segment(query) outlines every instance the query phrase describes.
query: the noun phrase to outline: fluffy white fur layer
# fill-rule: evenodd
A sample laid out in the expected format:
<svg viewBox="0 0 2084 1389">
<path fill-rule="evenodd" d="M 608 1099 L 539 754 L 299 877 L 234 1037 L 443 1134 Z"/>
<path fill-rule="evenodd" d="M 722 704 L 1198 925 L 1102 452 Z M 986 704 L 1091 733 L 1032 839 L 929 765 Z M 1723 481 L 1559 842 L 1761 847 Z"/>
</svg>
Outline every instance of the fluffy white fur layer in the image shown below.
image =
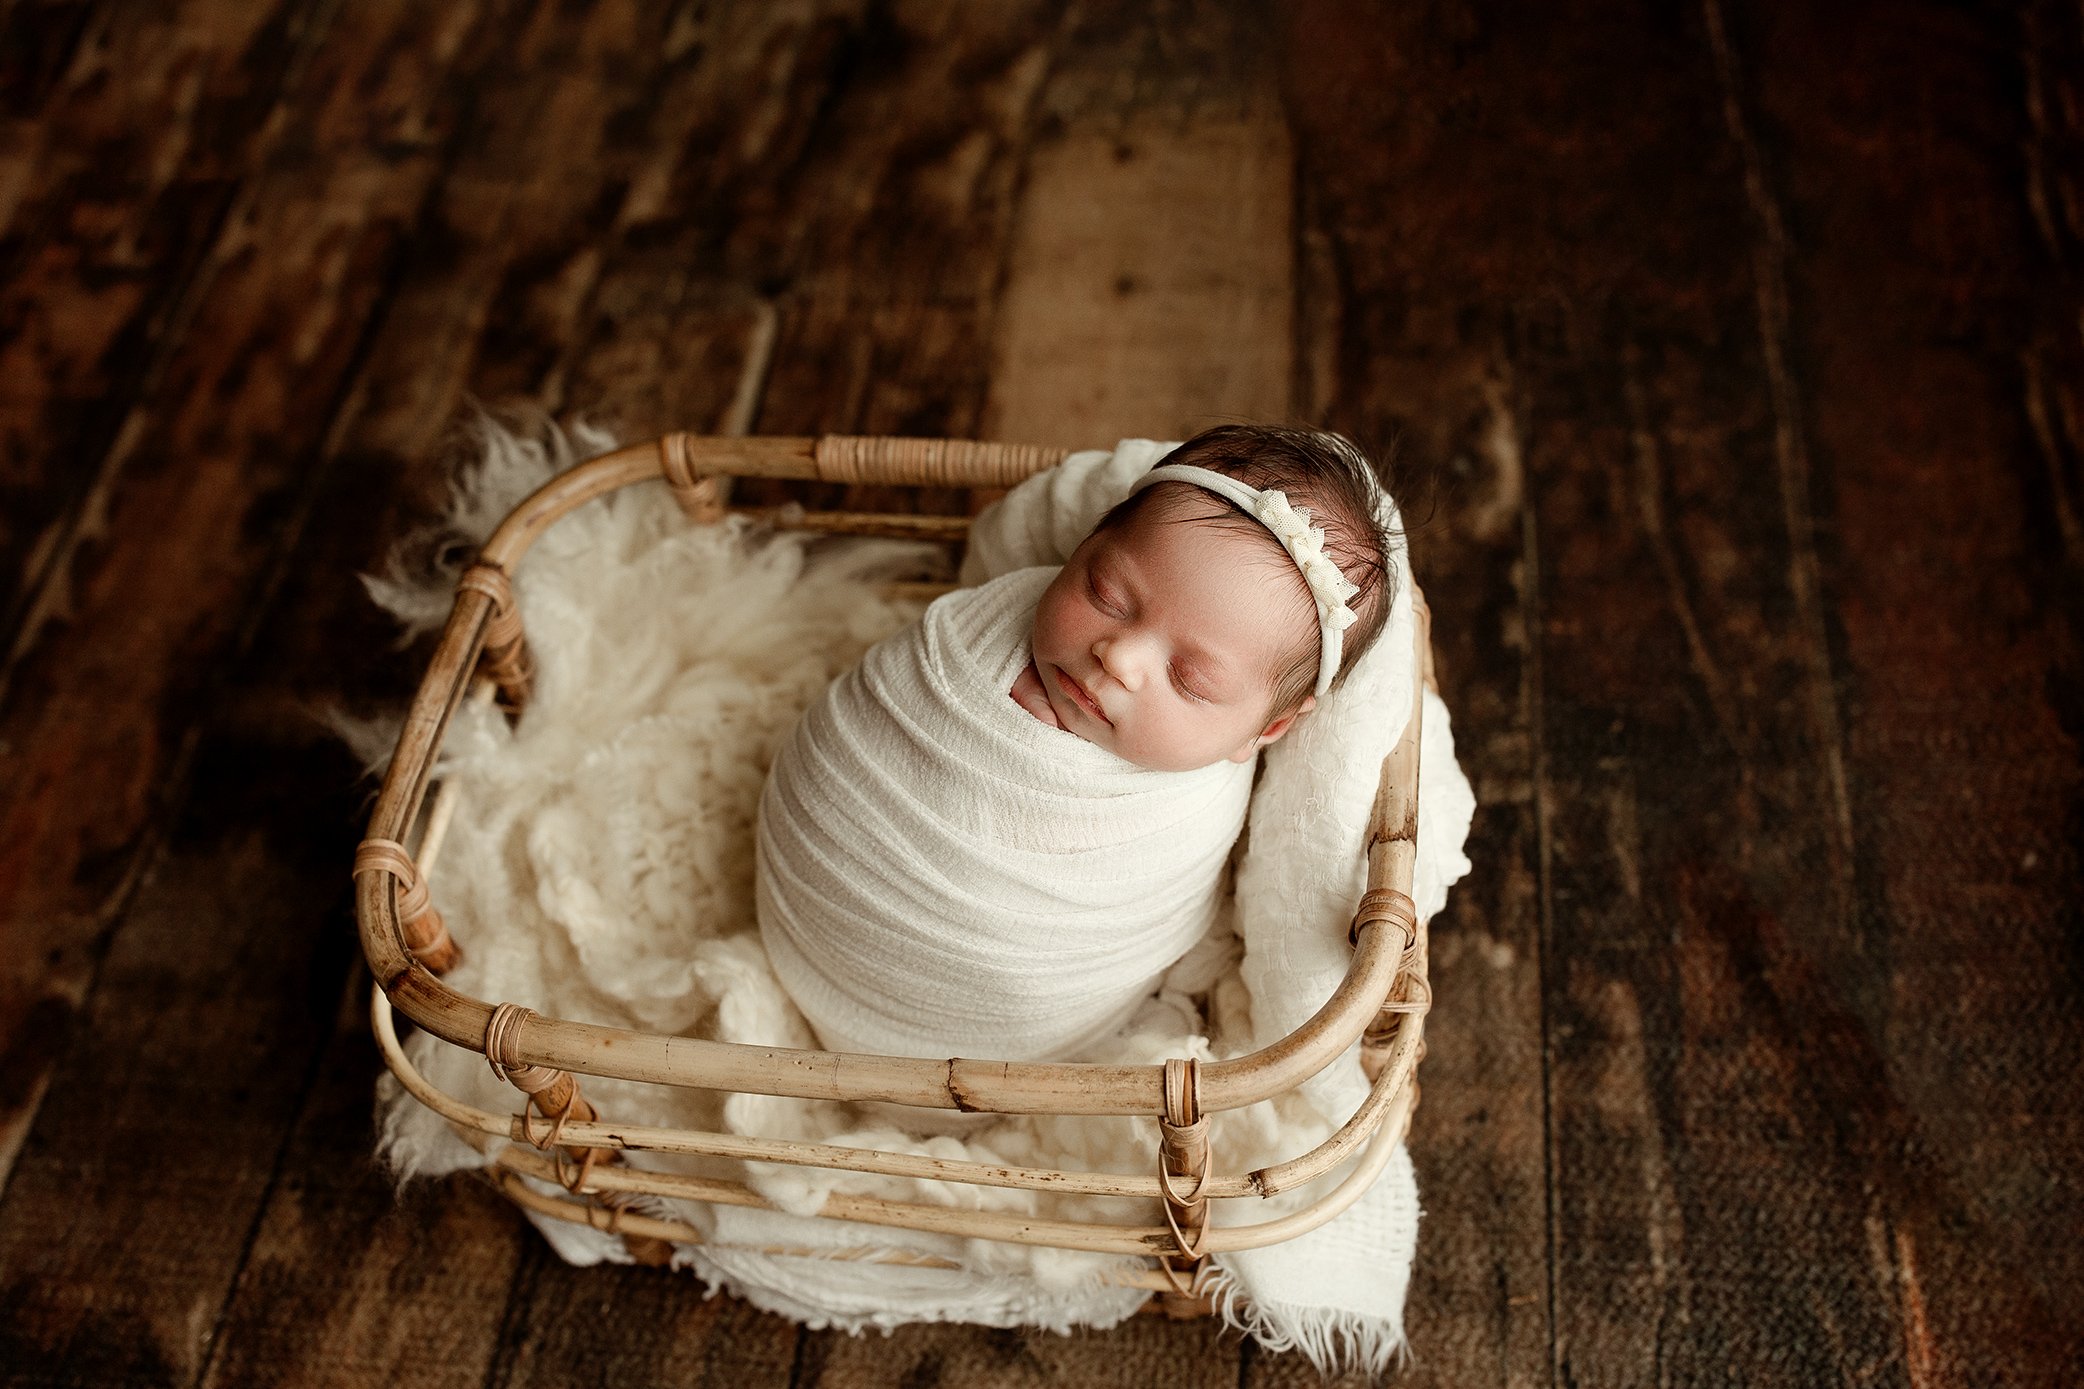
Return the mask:
<svg viewBox="0 0 2084 1389">
<path fill-rule="evenodd" d="M 619 1026 L 769 1045 L 816 1045 L 768 964 L 753 922 L 753 821 L 767 768 L 801 710 L 866 649 L 919 611 L 879 596 L 882 579 L 925 572 L 934 557 L 916 545 L 823 541 L 685 523 L 661 486 L 638 486 L 589 504 L 551 528 L 520 567 L 515 584 L 539 668 L 538 695 L 516 728 L 494 712 L 457 717 L 437 772 L 463 793 L 432 891 L 466 954 L 450 982 L 476 997 Z M 1111 1325 L 1133 1311 L 1143 1294 L 1101 1282 L 1111 1258 L 806 1220 L 834 1190 L 1011 1211 L 1149 1221 L 1139 1204 L 758 1165 L 751 1170 L 634 1154 L 642 1164 L 745 1177 L 781 1210 L 674 1208 L 713 1241 L 678 1253 L 706 1281 L 808 1323 L 857 1329 L 939 1319 L 1046 1326 Z M 1239 1054 L 1293 1026 L 1344 972 L 1344 919 L 1359 892 L 1359 845 L 1380 754 L 1358 764 L 1328 705 L 1267 754 L 1239 876 L 1238 913 L 1288 922 L 1287 940 L 1239 941 L 1231 909 L 1108 1046 L 1124 1064 Z M 1320 1363 L 1384 1364 L 1402 1349 L 1401 1309 L 1419 1216 L 1409 1159 L 1400 1151 L 1361 1208 L 1293 1247 L 1222 1259 L 1230 1317 L 1274 1344 L 1297 1344 Z M 1010 1117 L 963 1138 L 914 1136 L 851 1106 L 586 1080 L 586 1091 L 604 1113 L 626 1121 L 800 1138 L 1029 1166 L 1145 1171 L 1153 1148 L 1150 1120 Z M 532 488 L 610 441 L 587 432 L 515 434 L 486 426 L 478 464 L 460 482 L 447 523 L 461 539 L 479 539 Z M 1225 1171 L 1277 1161 L 1313 1145 L 1352 1110 L 1359 1073 L 1350 1059 L 1300 1094 L 1217 1118 L 1213 1145 Z M 1468 865 L 1460 850 L 1474 803 L 1454 761 L 1444 707 L 1427 709 L 1419 900 L 1429 914 Z M 1164 446 L 1134 440 L 1038 481 L 1001 513 L 1008 525 L 1075 542 L 1104 505 L 1095 478 L 1140 474 Z M 484 1159 L 387 1079 L 380 1097 L 381 1152 L 401 1178 L 478 1166 Z M 1378 714 L 1410 691 L 1408 610 L 1401 655 L 1348 676 L 1362 747 L 1387 749 L 1402 725 Z M 414 1063 L 443 1090 L 495 1112 L 514 1103 L 480 1058 L 417 1034 L 406 1043 Z M 417 580 L 395 573 L 368 586 L 412 631 L 438 624 L 451 602 L 453 573 Z M 899 1269 L 845 1258 L 861 1243 L 914 1248 L 961 1260 L 963 1270 Z M 619 1243 L 577 1226 L 539 1222 L 563 1255 L 578 1262 L 621 1257 Z M 395 728 L 344 728 L 375 765 L 389 752 Z M 763 1255 L 729 1245 L 822 1249 L 828 1258 Z M 1278 862 L 1272 848 L 1300 834 L 1313 848 Z M 1020 551 L 988 526 L 976 550 Z M 1375 652 L 1400 639 L 1395 621 Z M 1240 1218 L 1267 1219 L 1272 1201 Z"/>
</svg>

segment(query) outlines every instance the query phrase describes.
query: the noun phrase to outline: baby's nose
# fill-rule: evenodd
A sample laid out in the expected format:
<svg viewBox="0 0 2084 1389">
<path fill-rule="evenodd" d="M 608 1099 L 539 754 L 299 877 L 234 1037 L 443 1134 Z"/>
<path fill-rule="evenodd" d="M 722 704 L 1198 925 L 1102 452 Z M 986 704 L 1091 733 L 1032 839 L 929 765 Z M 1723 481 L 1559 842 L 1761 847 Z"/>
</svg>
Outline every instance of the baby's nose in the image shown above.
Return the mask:
<svg viewBox="0 0 2084 1389">
<path fill-rule="evenodd" d="M 1145 643 L 1139 642 L 1132 634 L 1101 639 L 1094 647 L 1095 656 L 1105 672 L 1130 692 L 1140 690 L 1144 683 L 1148 656 Z"/>
</svg>

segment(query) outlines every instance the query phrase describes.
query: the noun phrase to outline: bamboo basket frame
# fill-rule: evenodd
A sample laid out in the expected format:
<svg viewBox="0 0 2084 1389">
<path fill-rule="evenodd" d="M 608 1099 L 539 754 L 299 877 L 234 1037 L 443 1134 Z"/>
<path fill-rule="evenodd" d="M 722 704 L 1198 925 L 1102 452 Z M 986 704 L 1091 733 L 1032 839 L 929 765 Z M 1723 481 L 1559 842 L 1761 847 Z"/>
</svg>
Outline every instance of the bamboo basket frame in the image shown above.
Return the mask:
<svg viewBox="0 0 2084 1389">
<path fill-rule="evenodd" d="M 1149 1199 L 1166 1218 L 1161 1225 L 1059 1220 L 834 1193 L 822 1217 L 927 1232 L 1147 1257 L 1115 1281 L 1159 1293 L 1156 1304 L 1179 1316 L 1209 1310 L 1200 1278 L 1208 1254 L 1275 1244 L 1323 1224 L 1359 1199 L 1409 1128 L 1428 1006 L 1427 927 L 1412 903 L 1422 691 L 1434 684 L 1427 607 L 1415 588 L 1417 691 L 1405 734 L 1383 762 L 1366 842 L 1367 884 L 1352 919 L 1353 965 L 1318 1013 L 1283 1040 L 1233 1061 L 1133 1066 L 890 1057 L 729 1044 L 567 1021 L 462 995 L 438 977 L 459 955 L 426 891 L 456 801 L 447 784 L 427 804 L 432 769 L 451 719 L 465 699 L 526 705 L 531 664 L 508 578 L 535 539 L 565 513 L 618 488 L 663 477 L 692 521 L 716 521 L 732 510 L 815 531 L 957 541 L 968 534 L 963 518 L 729 507 L 729 479 L 755 477 L 926 487 L 1004 488 L 1063 459 L 1066 451 L 969 441 L 849 436 L 723 437 L 677 433 L 610 452 L 551 480 L 506 517 L 463 580 L 438 646 L 411 704 L 354 866 L 357 927 L 374 976 L 370 1021 L 387 1065 L 410 1093 L 488 1155 L 489 1176 L 523 1208 L 620 1234 L 635 1257 L 659 1260 L 667 1242 L 702 1243 L 697 1228 L 625 1209 L 632 1197 L 655 1196 L 767 1208 L 765 1200 L 743 1183 L 632 1168 L 616 1160 L 626 1149 L 692 1154 L 1043 1191 Z M 811 1099 L 879 1101 L 969 1112 L 1152 1116 L 1158 1122 L 1158 1160 L 1146 1175 L 1020 1168 L 831 1145 L 618 1124 L 597 1116 L 575 1079 L 579 1075 Z M 1291 1159 L 1245 1173 L 1212 1170 L 1205 1116 L 1272 1098 L 1320 1071 L 1359 1039 L 1369 1095 L 1332 1137 Z M 523 1098 L 518 1114 L 491 1114 L 446 1095 L 413 1069 L 397 1040 L 395 1012 L 447 1042 L 483 1055 Z M 1350 1162 L 1340 1182 L 1300 1210 L 1256 1224 L 1212 1224 L 1210 1204 L 1288 1192 Z M 860 1256 L 882 1262 L 955 1267 L 951 1261 L 892 1247 Z M 522 1177 L 563 1185 L 569 1198 L 546 1196 Z"/>
</svg>

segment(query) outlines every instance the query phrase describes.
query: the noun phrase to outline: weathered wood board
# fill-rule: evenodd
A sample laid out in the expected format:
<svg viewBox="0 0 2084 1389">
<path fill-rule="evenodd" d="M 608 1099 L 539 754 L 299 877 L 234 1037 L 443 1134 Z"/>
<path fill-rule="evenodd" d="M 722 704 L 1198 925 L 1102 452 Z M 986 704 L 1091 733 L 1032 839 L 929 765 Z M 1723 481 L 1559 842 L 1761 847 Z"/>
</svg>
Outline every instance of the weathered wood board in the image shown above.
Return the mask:
<svg viewBox="0 0 2084 1389">
<path fill-rule="evenodd" d="M 648 1268 L 567 1269 L 491 1191 L 464 1178 L 396 1193 L 371 1157 L 372 1048 L 344 878 L 368 788 L 317 712 L 393 709 L 417 674 L 352 581 L 441 506 L 457 424 L 474 402 L 586 413 L 632 438 L 674 427 L 995 437 L 1081 447 L 1248 417 L 1322 422 L 1392 454 L 1463 761 L 1478 788 L 1474 873 L 1434 929 L 1431 1047 L 1412 1144 L 1427 1212 L 1408 1310 L 1411 1384 L 2072 1384 L 2084 1379 L 2078 1055 L 2084 1052 L 2084 769 L 2084 16 L 2047 0 L 1989 9 L 1608 1 L 1566 12 L 1453 0 L 1096 6 L 799 0 L 774 5 L 0 0 L 0 1384 L 1313 1385 L 1315 1370 L 1204 1323 L 1144 1318 L 1099 1335 L 916 1325 L 885 1339 L 812 1331 Z M 857 489 L 853 505 L 959 511 L 973 498 Z"/>
<path fill-rule="evenodd" d="M 69 615 L 10 665 L 0 707 L 0 828 L 0 941 L 0 1049 L 7 1081 L 0 1117 L 0 1172 L 4 1172 L 92 977 L 107 933 L 119 923 L 165 819 L 182 797 L 199 718 L 215 701 L 268 592 L 295 558 L 288 544 L 325 431 L 358 358 L 365 329 L 385 308 L 388 269 L 407 243 L 455 122 L 457 65 L 484 61 L 483 50 L 466 47 L 471 10 L 353 6 L 278 109 L 280 129 L 248 176 L 249 189 L 194 274 L 181 349 L 138 396 L 103 408 L 119 417 L 92 510 L 96 543 L 76 551 L 43 580 L 45 607 L 62 591 Z"/>
</svg>

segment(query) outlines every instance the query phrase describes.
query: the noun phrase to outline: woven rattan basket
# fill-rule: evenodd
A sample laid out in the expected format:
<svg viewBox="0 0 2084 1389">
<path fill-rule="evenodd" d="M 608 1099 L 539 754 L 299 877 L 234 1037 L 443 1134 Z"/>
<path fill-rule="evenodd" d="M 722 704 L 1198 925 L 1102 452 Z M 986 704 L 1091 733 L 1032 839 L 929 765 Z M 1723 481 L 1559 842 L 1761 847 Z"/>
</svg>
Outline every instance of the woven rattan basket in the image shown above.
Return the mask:
<svg viewBox="0 0 2084 1389">
<path fill-rule="evenodd" d="M 1427 932 L 1413 905 L 1421 696 L 1382 769 L 1366 844 L 1366 886 L 1352 917 L 1353 962 L 1342 984 L 1312 1019 L 1280 1042 L 1233 1061 L 1132 1066 L 901 1058 L 736 1045 L 566 1021 L 456 992 L 438 977 L 459 955 L 427 891 L 454 803 L 447 785 L 427 804 L 432 770 L 451 718 L 465 699 L 526 705 L 532 666 L 508 578 L 534 540 L 563 515 L 605 492 L 663 477 L 694 523 L 715 522 L 727 512 L 730 477 L 763 477 L 906 486 L 1003 488 L 1061 460 L 1062 451 L 976 442 L 863 437 L 762 438 L 670 435 L 591 460 L 540 488 L 501 524 L 461 582 L 454 608 L 409 712 L 354 866 L 358 928 L 373 976 L 372 1025 L 387 1064 L 409 1092 L 487 1152 L 487 1175 L 520 1206 L 619 1234 L 635 1259 L 660 1262 L 672 1242 L 701 1243 L 697 1228 L 626 1209 L 641 1195 L 764 1208 L 760 1194 L 734 1181 L 638 1170 L 618 1161 L 619 1151 L 643 1149 L 1042 1191 L 1148 1199 L 1152 1221 L 1142 1225 L 1071 1221 L 834 1194 L 821 1214 L 829 1218 L 967 1237 L 1148 1257 L 1117 1280 L 1157 1293 L 1153 1306 L 1182 1316 L 1209 1309 L 1195 1276 L 1210 1254 L 1274 1244 L 1315 1228 L 1350 1206 L 1374 1181 L 1410 1125 L 1427 1005 Z M 1153 1167 L 1143 1174 L 1017 1168 L 823 1144 L 610 1123 L 582 1096 L 579 1076 L 823 1100 L 876 1101 L 973 1112 L 1148 1116 L 1153 1122 Z M 1234 1174 L 1213 1168 L 1204 1116 L 1291 1091 L 1358 1041 L 1371 1087 L 1363 1104 L 1325 1143 L 1277 1164 Z M 517 1089 L 517 1113 L 487 1113 L 438 1090 L 412 1067 L 398 1041 L 393 1010 L 444 1041 L 482 1055 Z M 778 523 L 834 532 L 961 541 L 964 519 L 788 509 L 766 513 Z M 1255 1223 L 1211 1223 L 1212 1202 L 1252 1202 L 1295 1188 L 1344 1164 L 1346 1175 L 1307 1208 Z M 1433 684 L 1426 610 L 1416 591 L 1418 691 Z M 943 1261 L 895 1247 L 872 1257 L 915 1265 Z M 557 1183 L 566 1195 L 547 1197 L 521 1177 Z"/>
</svg>

